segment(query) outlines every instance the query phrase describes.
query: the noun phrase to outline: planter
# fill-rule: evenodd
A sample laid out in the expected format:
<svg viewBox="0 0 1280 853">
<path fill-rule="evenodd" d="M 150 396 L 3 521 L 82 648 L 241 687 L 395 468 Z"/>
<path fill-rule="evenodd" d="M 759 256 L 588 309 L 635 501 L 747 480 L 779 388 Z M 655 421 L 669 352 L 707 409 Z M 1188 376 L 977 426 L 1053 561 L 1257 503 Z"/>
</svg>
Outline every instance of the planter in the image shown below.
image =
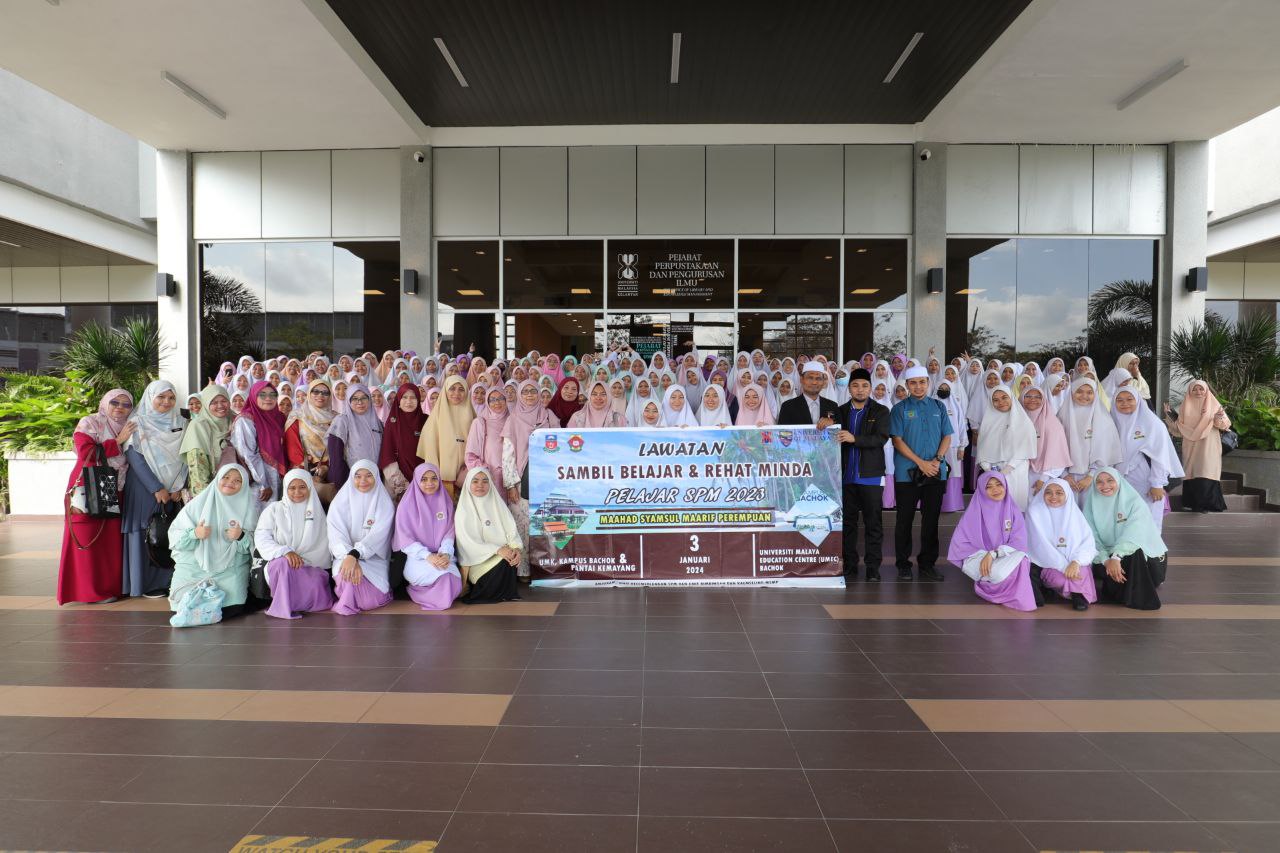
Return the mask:
<svg viewBox="0 0 1280 853">
<path fill-rule="evenodd" d="M 40 454 L 18 452 L 7 453 L 10 515 L 19 516 L 28 515 L 63 516 L 66 486 L 76 459 L 73 452 L 60 452 Z"/>
<path fill-rule="evenodd" d="M 1222 458 L 1223 472 L 1230 472 L 1242 475 L 1244 486 L 1265 491 L 1265 504 L 1280 505 L 1280 451 L 1264 451 L 1239 449 Z"/>
</svg>

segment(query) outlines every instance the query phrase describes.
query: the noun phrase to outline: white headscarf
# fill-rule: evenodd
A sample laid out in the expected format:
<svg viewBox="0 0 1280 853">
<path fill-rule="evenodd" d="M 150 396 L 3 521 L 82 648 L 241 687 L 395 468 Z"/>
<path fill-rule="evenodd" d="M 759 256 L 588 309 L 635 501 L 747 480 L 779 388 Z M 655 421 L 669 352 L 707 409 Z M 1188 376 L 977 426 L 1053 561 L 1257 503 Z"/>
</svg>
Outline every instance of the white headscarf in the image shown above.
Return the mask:
<svg viewBox="0 0 1280 853">
<path fill-rule="evenodd" d="M 454 518 L 455 530 L 455 546 L 459 564 L 465 567 L 481 564 L 493 556 L 504 545 L 519 550 L 522 546 L 515 522 L 491 477 L 489 492 L 482 498 L 478 498 L 471 493 L 472 480 L 484 469 L 471 469 L 466 473 Z"/>
<path fill-rule="evenodd" d="M 651 401 L 656 402 L 661 412 L 661 399 L 646 375 L 636 380 L 629 397 L 626 413 L 627 423 L 631 426 L 643 426 L 642 415 L 645 405 Z M 643 382 L 648 389 L 648 395 L 641 395 L 639 390 L 640 382 Z"/>
<path fill-rule="evenodd" d="M 988 391 L 985 398 L 986 408 L 978 438 L 976 462 L 980 463 L 1013 462 L 1036 459 L 1038 451 L 1038 441 L 1035 427 L 1026 413 L 1014 398 L 1012 391 L 1007 385 L 1000 384 Z M 994 405 L 993 398 L 996 392 L 1002 392 L 1009 396 L 1010 408 L 1008 412 L 1000 412 Z"/>
<path fill-rule="evenodd" d="M 1090 571 L 1090 565 L 1096 553 L 1096 547 L 1093 532 L 1077 503 L 1070 486 L 1061 478 L 1050 478 L 1042 489 L 1031 500 L 1027 513 L 1028 556 L 1030 561 L 1043 568 L 1064 570 L 1070 562 L 1076 561 L 1083 571 Z M 1064 491 L 1067 499 L 1062 507 L 1050 507 L 1045 501 L 1045 493 L 1049 485 L 1056 485 Z"/>
<path fill-rule="evenodd" d="M 175 387 L 167 380 L 157 380 L 150 383 L 142 393 L 140 402 L 129 418 L 135 425 L 135 431 L 125 443 L 125 449 L 134 448 L 145 458 L 147 465 L 164 488 L 172 492 L 181 489 L 187 478 L 187 468 L 180 451 L 188 421 L 181 416 Z M 174 405 L 163 415 L 155 410 L 154 402 L 156 397 L 167 390 L 175 395 Z"/>
<path fill-rule="evenodd" d="M 1065 373 L 1056 372 L 1048 375 L 1042 387 L 1047 401 L 1052 405 L 1052 411 L 1055 415 L 1059 411 L 1069 395 L 1070 382 L 1067 389 L 1056 393 L 1052 390 L 1064 379 L 1070 379 Z"/>
<path fill-rule="evenodd" d="M 673 385 L 668 388 L 663 397 L 662 404 L 663 419 L 667 427 L 695 427 L 699 425 L 697 419 L 691 406 L 688 393 L 680 385 Z M 677 390 L 685 395 L 685 403 L 681 410 L 675 411 L 671 406 L 671 397 Z"/>
<path fill-rule="evenodd" d="M 1083 376 L 1072 382 L 1067 398 L 1058 413 L 1058 417 L 1064 428 L 1071 454 L 1072 464 L 1068 470 L 1075 475 L 1087 474 L 1091 469 L 1115 465 L 1121 462 L 1123 454 L 1115 424 L 1103 407 L 1095 380 Z M 1085 383 L 1094 389 L 1094 399 L 1089 406 L 1080 406 L 1074 400 L 1074 392 Z"/>
<path fill-rule="evenodd" d="M 1127 474 L 1131 465 L 1139 454 L 1147 456 L 1151 464 L 1168 473 L 1170 477 L 1185 477 L 1185 473 L 1168 431 L 1161 419 L 1142 401 L 1139 390 L 1130 385 L 1118 389 L 1117 394 L 1128 394 L 1134 397 L 1137 407 L 1134 412 L 1127 414 L 1121 413 L 1115 406 L 1114 397 L 1111 415 L 1117 429 L 1123 453 L 1123 460 L 1116 466 L 1123 474 Z"/>
<path fill-rule="evenodd" d="M 242 528 L 242 535 L 252 535 L 257 523 L 258 515 L 248 472 L 240 465 L 232 463 L 221 467 L 206 488 L 181 510 L 169 528 L 170 541 L 177 541 L 185 533 L 203 523 L 210 528 L 210 535 L 202 540 L 197 540 L 194 552 L 196 563 L 207 573 L 212 575 L 223 571 L 237 562 L 239 543 L 226 540 L 224 532 L 233 525 Z M 222 478 L 232 471 L 238 472 L 242 480 L 240 490 L 234 495 L 223 495 L 220 488 Z"/>
<path fill-rule="evenodd" d="M 284 475 L 281 499 L 273 502 L 263 510 L 255 530 L 255 540 L 269 533 L 274 543 L 298 554 L 306 566 L 325 567 L 331 562 L 326 516 L 310 475 L 300 469 L 292 469 Z M 305 501 L 295 503 L 288 497 L 289 484 L 296 481 L 305 483 L 309 492 Z M 259 551 L 264 551 L 260 542 Z"/>
<path fill-rule="evenodd" d="M 350 475 L 332 501 L 327 518 L 328 538 L 335 571 L 346 555 L 358 545 L 362 554 L 368 557 L 388 558 L 390 553 L 390 541 L 393 528 L 395 506 L 389 493 L 383 486 L 377 464 L 367 459 L 355 461 L 350 470 Z M 362 492 L 354 485 L 354 474 L 363 469 L 373 473 L 375 486 L 367 492 Z M 373 582 L 375 576 L 371 573 L 366 575 Z"/>
<path fill-rule="evenodd" d="M 719 405 L 711 408 L 706 401 L 706 396 L 713 386 L 709 386 L 703 390 L 703 399 L 698 418 L 698 423 L 702 426 L 717 426 L 724 423 L 730 425 L 734 422 L 727 408 L 725 389 L 715 386 Z"/>
<path fill-rule="evenodd" d="M 1109 401 L 1113 401 L 1115 396 L 1121 388 L 1131 385 L 1136 386 L 1136 382 L 1132 376 L 1126 368 L 1117 367 L 1111 370 L 1103 380 L 1102 385 L 1105 394 L 1105 398 Z M 1142 398 L 1139 393 L 1139 401 Z"/>
</svg>

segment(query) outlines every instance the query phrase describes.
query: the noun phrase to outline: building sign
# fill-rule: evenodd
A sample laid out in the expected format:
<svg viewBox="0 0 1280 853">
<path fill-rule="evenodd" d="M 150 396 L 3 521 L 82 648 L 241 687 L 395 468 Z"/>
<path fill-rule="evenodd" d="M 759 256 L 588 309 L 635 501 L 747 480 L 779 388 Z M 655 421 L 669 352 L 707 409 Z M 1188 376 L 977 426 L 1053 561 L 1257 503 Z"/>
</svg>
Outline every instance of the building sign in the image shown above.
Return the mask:
<svg viewBox="0 0 1280 853">
<path fill-rule="evenodd" d="M 539 430 L 531 436 L 529 455 L 530 497 L 530 556 L 535 583 L 627 585 L 741 584 L 838 586 L 842 584 L 840 455 L 834 429 L 733 427 L 729 428 Z"/>
<path fill-rule="evenodd" d="M 702 310 L 733 308 L 734 253 L 732 240 L 610 240 L 609 255 L 612 265 L 610 280 L 610 309 L 620 311 L 635 309 Z"/>
</svg>

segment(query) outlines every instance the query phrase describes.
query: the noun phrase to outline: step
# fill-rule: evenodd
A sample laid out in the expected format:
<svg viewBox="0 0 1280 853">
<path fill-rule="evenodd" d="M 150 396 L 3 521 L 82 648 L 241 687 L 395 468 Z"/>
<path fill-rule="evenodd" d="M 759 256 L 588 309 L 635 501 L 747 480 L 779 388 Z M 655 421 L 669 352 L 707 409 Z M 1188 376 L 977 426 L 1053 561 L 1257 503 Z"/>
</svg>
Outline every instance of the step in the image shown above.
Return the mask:
<svg viewBox="0 0 1280 853">
<path fill-rule="evenodd" d="M 1263 512 L 1262 501 L 1260 495 L 1245 495 L 1229 493 L 1224 488 L 1224 497 L 1227 507 L 1227 512 L 1250 513 Z M 1170 496 L 1171 509 L 1176 512 L 1182 510 L 1182 497 L 1179 493 Z"/>
</svg>

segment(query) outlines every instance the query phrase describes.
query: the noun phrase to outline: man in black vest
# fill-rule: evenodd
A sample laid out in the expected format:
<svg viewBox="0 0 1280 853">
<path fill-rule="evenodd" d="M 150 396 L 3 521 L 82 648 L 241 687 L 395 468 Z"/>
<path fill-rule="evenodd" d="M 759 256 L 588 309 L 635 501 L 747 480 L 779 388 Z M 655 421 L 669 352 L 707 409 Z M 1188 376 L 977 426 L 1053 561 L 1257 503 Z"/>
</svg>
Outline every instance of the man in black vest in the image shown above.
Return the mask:
<svg viewBox="0 0 1280 853">
<path fill-rule="evenodd" d="M 843 530 L 844 577 L 847 584 L 857 578 L 857 537 L 858 515 L 862 515 L 865 532 L 865 559 L 866 581 L 880 582 L 879 570 L 882 557 L 882 510 L 883 490 L 882 479 L 886 470 L 884 448 L 890 437 L 890 410 L 870 398 L 871 387 L 870 374 L 866 369 L 858 368 L 851 372 L 849 383 L 850 400 L 838 408 L 837 419 L 841 428 L 836 437 L 842 446 Z"/>
<path fill-rule="evenodd" d="M 835 401 L 820 394 L 828 375 L 823 365 L 816 360 L 804 363 L 801 375 L 801 384 L 803 393 L 783 403 L 779 411 L 777 421 L 778 425 L 815 426 L 821 430 L 837 423 L 837 405 Z"/>
</svg>

